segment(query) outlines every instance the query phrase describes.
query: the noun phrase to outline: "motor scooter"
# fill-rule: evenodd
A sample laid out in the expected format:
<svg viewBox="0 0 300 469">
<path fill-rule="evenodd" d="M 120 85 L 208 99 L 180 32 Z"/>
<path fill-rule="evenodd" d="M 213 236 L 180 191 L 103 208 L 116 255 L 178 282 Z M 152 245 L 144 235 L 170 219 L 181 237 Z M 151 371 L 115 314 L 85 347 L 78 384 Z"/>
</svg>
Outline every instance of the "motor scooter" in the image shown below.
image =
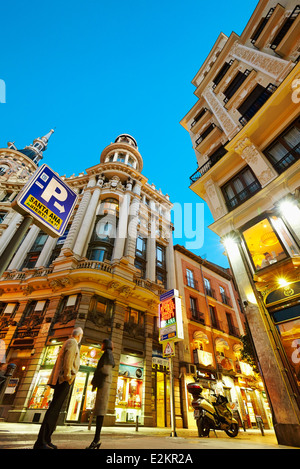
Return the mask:
<svg viewBox="0 0 300 469">
<path fill-rule="evenodd" d="M 236 437 L 239 430 L 239 426 L 237 420 L 233 418 L 233 414 L 228 404 L 227 398 L 223 396 L 214 394 L 210 400 L 203 397 L 202 392 L 203 388 L 198 382 L 187 384 L 188 391 L 193 397 L 192 406 L 194 409 L 194 418 L 196 419 L 199 437 L 209 436 L 210 430 L 224 430 L 229 437 Z"/>
</svg>

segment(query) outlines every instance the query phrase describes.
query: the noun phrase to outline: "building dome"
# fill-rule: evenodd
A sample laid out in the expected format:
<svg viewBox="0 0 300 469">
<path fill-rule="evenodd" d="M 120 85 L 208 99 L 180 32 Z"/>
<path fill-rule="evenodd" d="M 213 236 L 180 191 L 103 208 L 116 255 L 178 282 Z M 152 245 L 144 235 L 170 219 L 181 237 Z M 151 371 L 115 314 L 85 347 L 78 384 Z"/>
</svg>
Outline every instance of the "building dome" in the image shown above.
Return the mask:
<svg viewBox="0 0 300 469">
<path fill-rule="evenodd" d="M 136 140 L 130 135 L 128 134 L 121 134 L 116 138 L 115 143 L 125 143 L 129 144 L 133 146 L 137 149 L 138 147 Z"/>
<path fill-rule="evenodd" d="M 138 150 L 137 142 L 131 135 L 127 134 L 120 134 L 115 140 L 115 141 L 106 147 L 103 151 L 100 158 L 100 163 L 122 163 L 140 172 L 142 171 L 143 161 L 141 156 Z"/>
</svg>

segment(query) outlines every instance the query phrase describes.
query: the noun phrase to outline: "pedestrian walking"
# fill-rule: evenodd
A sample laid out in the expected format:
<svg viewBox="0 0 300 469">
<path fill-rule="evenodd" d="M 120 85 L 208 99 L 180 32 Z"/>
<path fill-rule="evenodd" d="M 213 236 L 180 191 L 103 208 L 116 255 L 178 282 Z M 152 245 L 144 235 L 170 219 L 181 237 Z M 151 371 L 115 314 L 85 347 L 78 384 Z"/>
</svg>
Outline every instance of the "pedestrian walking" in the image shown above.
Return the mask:
<svg viewBox="0 0 300 469">
<path fill-rule="evenodd" d="M 97 388 L 97 392 L 93 414 L 96 418 L 96 429 L 93 441 L 87 449 L 99 449 L 101 445 L 100 436 L 104 418 L 107 411 L 110 388 L 112 380 L 112 369 L 115 365 L 113 354 L 112 352 L 113 348 L 113 342 L 109 339 L 104 339 L 102 345 L 101 349 L 104 353 L 99 360 L 93 378 L 91 382 L 93 391 Z"/>
<path fill-rule="evenodd" d="M 80 367 L 80 359 L 79 344 L 82 338 L 83 332 L 82 328 L 75 328 L 72 333 L 72 337 L 65 342 L 60 351 L 47 384 L 54 389 L 53 397 L 49 407 L 46 413 L 39 432 L 37 440 L 34 445 L 34 449 L 58 449 L 51 441 L 51 436 L 55 429 L 61 408 L 69 392 L 71 386 Z"/>
</svg>

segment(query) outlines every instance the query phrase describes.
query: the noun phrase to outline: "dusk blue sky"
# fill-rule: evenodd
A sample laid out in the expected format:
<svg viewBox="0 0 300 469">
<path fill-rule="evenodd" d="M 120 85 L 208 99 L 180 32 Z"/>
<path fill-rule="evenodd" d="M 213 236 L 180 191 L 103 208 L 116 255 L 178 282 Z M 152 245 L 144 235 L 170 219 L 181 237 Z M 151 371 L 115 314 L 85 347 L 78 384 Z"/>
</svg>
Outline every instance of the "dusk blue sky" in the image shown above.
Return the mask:
<svg viewBox="0 0 300 469">
<path fill-rule="evenodd" d="M 194 217 L 191 227 L 195 230 L 196 204 L 202 201 L 189 188 L 189 177 L 197 170 L 196 159 L 190 138 L 179 122 L 196 102 L 192 80 L 210 51 L 220 32 L 229 35 L 232 31 L 241 34 L 259 0 L 230 0 L 215 2 L 171 0 L 112 0 L 58 1 L 17 0 L 1 4 L 1 38 L 0 79 L 6 83 L 6 104 L 0 104 L 0 147 L 6 147 L 8 141 L 14 141 L 19 150 L 54 127 L 55 131 L 42 160 L 61 175 L 77 175 L 85 169 L 98 163 L 102 150 L 121 133 L 129 133 L 136 139 L 144 162 L 143 174 L 176 204 L 192 204 Z M 204 245 L 193 251 L 213 262 L 228 267 L 219 238 L 207 227 L 214 221 L 206 205 L 204 215 Z M 186 239 L 174 238 L 175 243 L 186 245 Z"/>
</svg>

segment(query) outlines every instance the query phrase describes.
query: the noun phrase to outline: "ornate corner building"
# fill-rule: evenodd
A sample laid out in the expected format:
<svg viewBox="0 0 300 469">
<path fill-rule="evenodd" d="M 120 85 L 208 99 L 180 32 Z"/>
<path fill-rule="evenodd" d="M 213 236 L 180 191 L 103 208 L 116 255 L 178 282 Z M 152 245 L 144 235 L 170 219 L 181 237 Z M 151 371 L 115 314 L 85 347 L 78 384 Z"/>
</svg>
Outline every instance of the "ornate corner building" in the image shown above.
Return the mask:
<svg viewBox="0 0 300 469">
<path fill-rule="evenodd" d="M 230 264 L 238 285 L 241 297 L 245 304 L 246 317 L 253 336 L 264 380 L 271 404 L 277 438 L 283 444 L 300 446 L 300 368 L 299 270 L 300 252 L 299 167 L 300 143 L 300 4 L 295 0 L 274 1 L 260 0 L 241 36 L 233 33 L 228 37 L 221 32 L 208 56 L 193 80 L 197 102 L 180 123 L 190 134 L 198 164 L 197 170 L 191 177 L 191 189 L 207 202 L 214 219 L 211 229 L 223 239 Z"/>
<path fill-rule="evenodd" d="M 168 399 L 168 372 L 163 360 L 159 360 L 161 349 L 158 342 L 157 309 L 160 293 L 175 286 L 174 259 L 170 213 L 172 206 L 168 195 L 164 195 L 142 175 L 143 161 L 134 138 L 124 133 L 102 151 L 100 163 L 64 180 L 78 195 L 78 201 L 65 232 L 59 239 L 49 236 L 32 224 L 0 281 L 0 339 L 6 350 L 6 361 L 17 364 L 11 392 L 5 395 L 1 408 L 1 416 L 9 421 L 40 422 L 51 398 L 51 390 L 46 384 L 61 344 L 68 338 L 73 328 L 80 326 L 84 331 L 81 347 L 81 365 L 64 412 L 63 421 L 74 423 L 88 422 L 95 398 L 90 383 L 100 355 L 101 341 L 109 336 L 114 344 L 115 366 L 106 424 L 135 423 L 138 417 L 140 424 L 152 426 L 157 424 L 157 375 L 162 382 L 158 390 L 166 403 Z M 2 253 L 23 218 L 11 209 L 11 203 L 35 170 L 47 147 L 51 132 L 24 149 L 18 150 L 13 143 L 0 150 L 0 244 Z M 166 407 L 163 414 L 159 416 L 161 426 L 168 425 L 169 411 Z"/>
</svg>

